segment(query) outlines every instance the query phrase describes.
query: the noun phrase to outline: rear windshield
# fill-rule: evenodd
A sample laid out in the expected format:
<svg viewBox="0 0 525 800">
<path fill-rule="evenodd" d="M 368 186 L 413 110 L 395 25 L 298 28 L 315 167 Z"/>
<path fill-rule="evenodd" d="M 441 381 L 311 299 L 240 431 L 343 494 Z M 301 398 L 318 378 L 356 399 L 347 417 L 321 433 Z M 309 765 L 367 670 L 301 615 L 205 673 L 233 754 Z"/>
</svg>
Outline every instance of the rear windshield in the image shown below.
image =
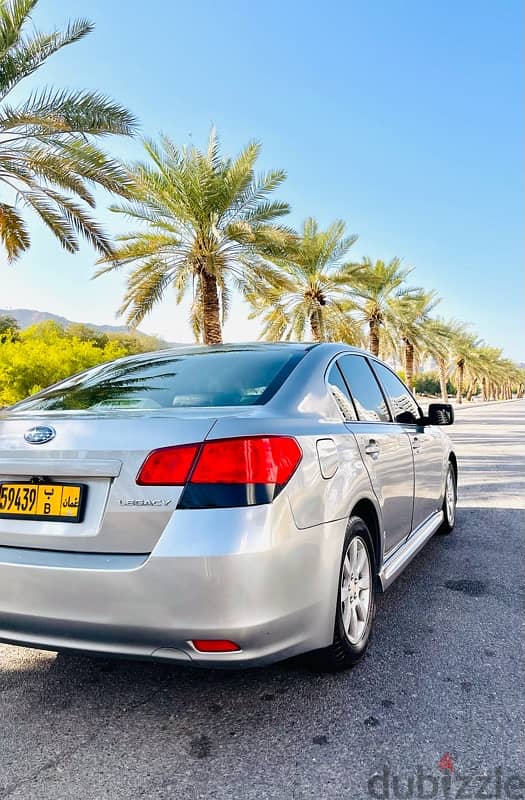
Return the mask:
<svg viewBox="0 0 525 800">
<path fill-rule="evenodd" d="M 160 409 L 189 407 L 246 406 L 266 403 L 306 352 L 301 350 L 284 349 L 221 351 L 188 353 L 129 360 L 105 365 L 58 384 L 14 406 L 12 411 L 93 410 Z"/>
</svg>

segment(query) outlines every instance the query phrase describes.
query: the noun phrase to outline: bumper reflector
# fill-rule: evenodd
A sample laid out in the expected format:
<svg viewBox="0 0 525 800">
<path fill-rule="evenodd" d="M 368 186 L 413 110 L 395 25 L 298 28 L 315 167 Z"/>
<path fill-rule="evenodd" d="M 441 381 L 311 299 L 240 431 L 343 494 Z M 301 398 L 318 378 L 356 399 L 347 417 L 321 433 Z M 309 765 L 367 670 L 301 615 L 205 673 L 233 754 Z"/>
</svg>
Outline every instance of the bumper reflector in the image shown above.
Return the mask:
<svg viewBox="0 0 525 800">
<path fill-rule="evenodd" d="M 241 650 L 240 645 L 228 640 L 193 640 L 192 643 L 196 650 L 200 652 L 207 653 L 230 652 L 237 652 Z"/>
</svg>

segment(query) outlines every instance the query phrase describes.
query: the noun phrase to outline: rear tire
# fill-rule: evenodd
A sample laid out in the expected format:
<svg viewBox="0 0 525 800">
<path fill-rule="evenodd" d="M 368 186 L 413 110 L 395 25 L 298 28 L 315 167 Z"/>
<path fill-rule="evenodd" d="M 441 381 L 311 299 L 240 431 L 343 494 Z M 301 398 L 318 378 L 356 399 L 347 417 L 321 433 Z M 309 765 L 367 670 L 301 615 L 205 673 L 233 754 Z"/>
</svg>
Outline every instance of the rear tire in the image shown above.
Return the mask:
<svg viewBox="0 0 525 800">
<path fill-rule="evenodd" d="M 339 573 L 336 614 L 333 641 L 329 647 L 316 652 L 314 658 L 316 666 L 323 671 L 338 671 L 350 668 L 356 665 L 364 655 L 370 640 L 375 612 L 375 580 L 376 572 L 374 550 L 369 529 L 360 517 L 352 516 L 349 521 L 344 543 Z"/>
<path fill-rule="evenodd" d="M 444 497 L 442 509 L 444 516 L 444 520 L 437 532 L 442 535 L 447 535 L 451 533 L 455 526 L 456 518 L 457 492 L 457 479 L 455 470 L 453 464 L 449 461 L 446 475 Z"/>
</svg>

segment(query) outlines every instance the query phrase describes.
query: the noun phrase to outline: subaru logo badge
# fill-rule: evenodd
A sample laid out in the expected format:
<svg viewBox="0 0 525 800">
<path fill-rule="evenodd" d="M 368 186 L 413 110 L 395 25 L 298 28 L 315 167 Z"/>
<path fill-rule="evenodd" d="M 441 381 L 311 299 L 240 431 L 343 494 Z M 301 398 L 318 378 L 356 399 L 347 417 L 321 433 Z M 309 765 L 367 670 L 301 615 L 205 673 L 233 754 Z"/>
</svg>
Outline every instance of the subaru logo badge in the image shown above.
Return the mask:
<svg viewBox="0 0 525 800">
<path fill-rule="evenodd" d="M 25 441 L 31 444 L 43 444 L 52 440 L 56 436 L 56 432 L 51 426 L 36 426 L 26 431 L 24 435 Z"/>
</svg>

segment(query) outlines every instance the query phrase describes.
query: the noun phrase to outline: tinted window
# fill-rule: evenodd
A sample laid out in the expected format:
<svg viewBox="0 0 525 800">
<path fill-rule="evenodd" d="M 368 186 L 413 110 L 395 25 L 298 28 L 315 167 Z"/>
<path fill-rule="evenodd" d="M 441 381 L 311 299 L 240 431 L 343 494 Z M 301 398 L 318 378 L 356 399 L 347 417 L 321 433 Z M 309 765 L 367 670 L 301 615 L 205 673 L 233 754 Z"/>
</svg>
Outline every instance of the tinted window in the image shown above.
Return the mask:
<svg viewBox="0 0 525 800">
<path fill-rule="evenodd" d="M 351 392 L 356 408 L 359 420 L 375 422 L 390 422 L 390 417 L 386 402 L 376 379 L 367 361 L 362 356 L 343 356 L 338 363 Z"/>
<path fill-rule="evenodd" d="M 383 365 L 377 362 L 373 362 L 374 368 L 389 398 L 390 399 L 395 421 L 402 423 L 413 424 L 419 420 L 420 416 L 417 404 L 408 389 L 392 371 Z"/>
<path fill-rule="evenodd" d="M 343 416 L 347 420 L 355 420 L 357 419 L 353 403 L 342 375 L 337 365 L 335 363 L 331 368 L 328 374 L 327 381 L 328 385 L 337 404 Z"/>
<path fill-rule="evenodd" d="M 139 358 L 109 364 L 89 371 L 48 389 L 16 406 L 16 410 L 111 410 L 250 405 L 265 403 L 271 397 L 306 351 L 273 348 L 266 350 L 248 350 L 184 353 L 171 355 L 153 354 L 149 359 Z"/>
</svg>

